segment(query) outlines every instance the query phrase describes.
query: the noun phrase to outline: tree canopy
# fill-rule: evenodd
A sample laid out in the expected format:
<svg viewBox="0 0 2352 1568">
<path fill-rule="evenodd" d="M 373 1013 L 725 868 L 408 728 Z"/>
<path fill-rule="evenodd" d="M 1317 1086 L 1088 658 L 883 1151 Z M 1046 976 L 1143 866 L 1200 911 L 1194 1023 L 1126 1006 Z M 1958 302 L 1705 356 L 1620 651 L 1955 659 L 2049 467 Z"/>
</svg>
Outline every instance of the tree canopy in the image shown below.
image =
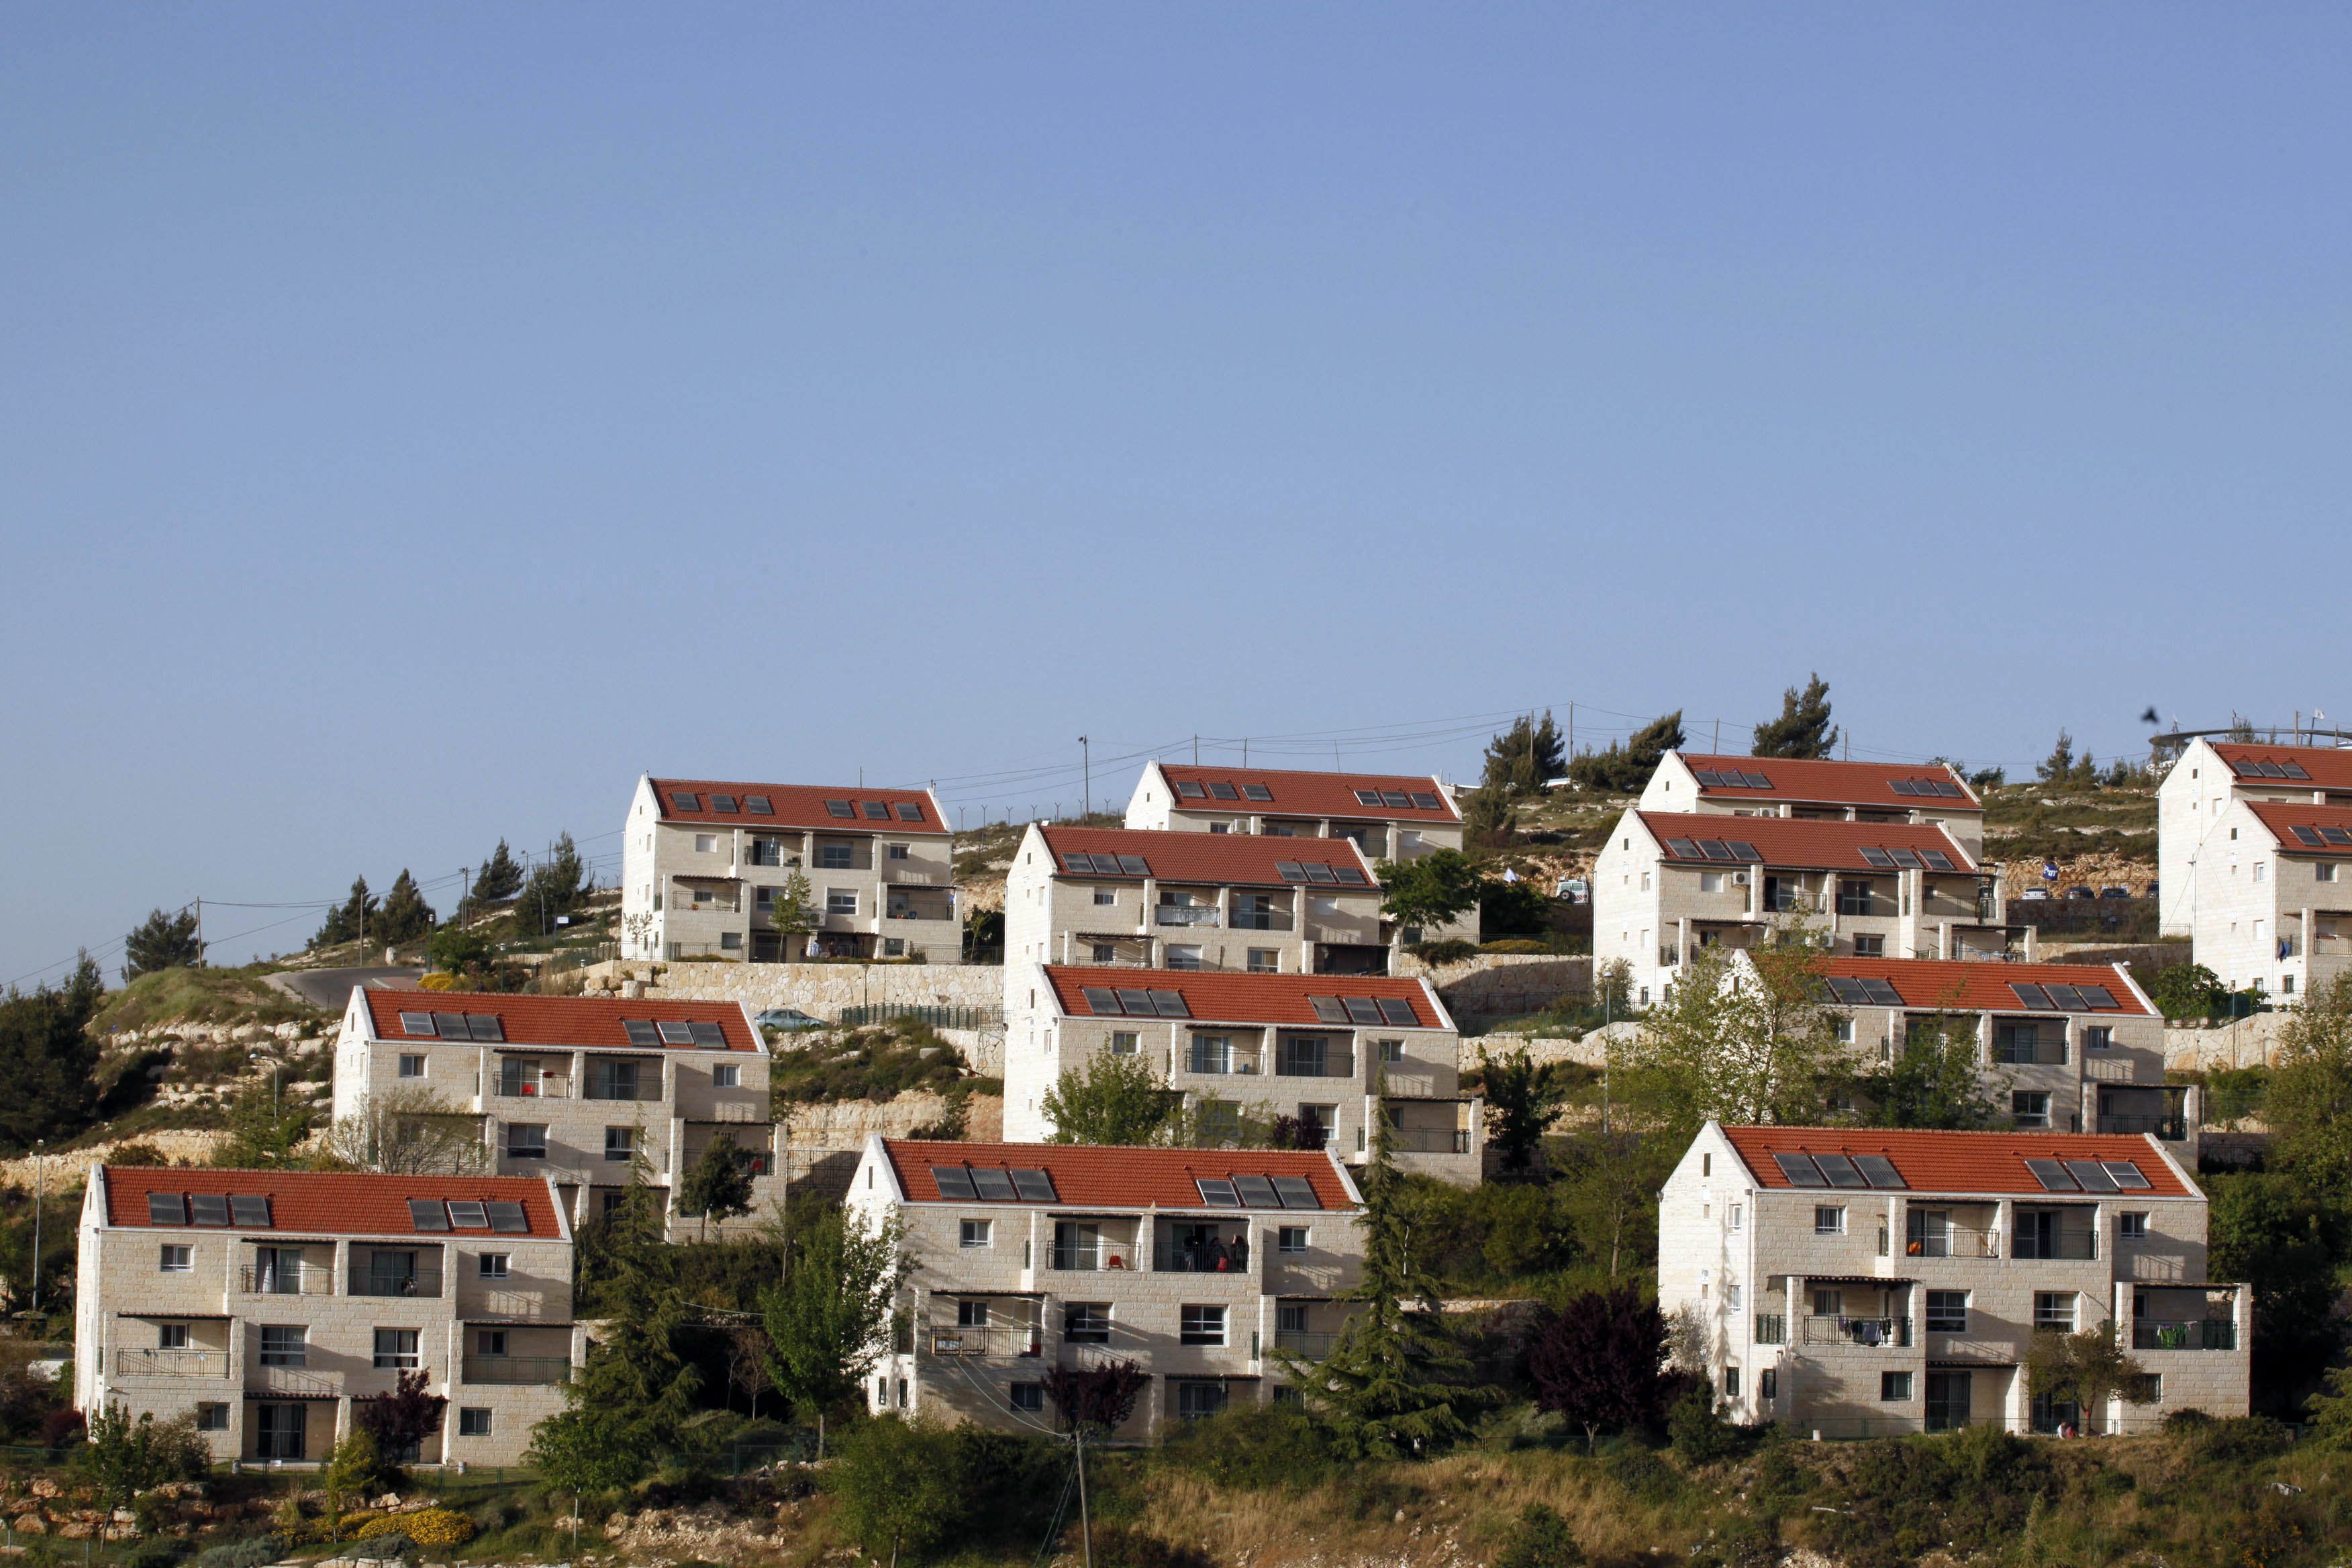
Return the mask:
<svg viewBox="0 0 2352 1568">
<path fill-rule="evenodd" d="M 1994 1090 L 1988 1089 L 1977 1062 L 1978 1038 L 1972 1016 L 1937 1015 L 1911 1023 L 1894 1058 L 1861 1080 L 1869 1103 L 1868 1122 L 1878 1127 L 1960 1131 L 1988 1130 L 2005 1124 L 2008 1113 Z"/>
<path fill-rule="evenodd" d="M 1822 1119 L 1828 1089 L 1847 1076 L 1846 1048 L 1837 1037 L 1835 1014 L 1818 999 L 1814 949 L 1792 943 L 1743 950 L 1744 967 L 1725 948 L 1703 946 L 1691 952 L 1665 1000 L 1649 1012 L 1630 1038 L 1610 1047 L 1617 1089 L 1643 1126 L 1677 1136 L 1693 1135 L 1709 1118 L 1727 1122 L 1811 1122 Z"/>
<path fill-rule="evenodd" d="M 519 924 L 526 931 L 546 933 L 554 930 L 556 917 L 573 910 L 593 888 L 593 877 L 567 831 L 560 835 L 548 858 L 533 869 L 515 899 L 515 912 Z"/>
<path fill-rule="evenodd" d="M 1055 1126 L 1053 1142 L 1138 1146 L 1158 1142 L 1179 1110 L 1181 1096 L 1169 1089 L 1141 1054 L 1117 1055 L 1105 1053 L 1063 1071 L 1055 1086 L 1045 1094 L 1040 1110 Z"/>
<path fill-rule="evenodd" d="M 1622 742 L 1613 742 L 1604 751 L 1584 751 L 1569 763 L 1567 773 L 1576 788 L 1611 794 L 1638 795 L 1646 785 L 1665 752 L 1685 743 L 1679 709 L 1654 721 Z"/>
<path fill-rule="evenodd" d="M 144 973 L 200 963 L 202 957 L 197 918 L 192 907 L 173 915 L 157 907 L 142 923 L 126 935 L 122 977 L 126 983 Z"/>
<path fill-rule="evenodd" d="M 1374 870 L 1383 890 L 1382 911 L 1403 926 L 1437 927 L 1477 905 L 1489 882 L 1482 865 L 1457 850 L 1438 849 L 1412 860 L 1379 862 Z"/>
<path fill-rule="evenodd" d="M 1775 719 L 1755 725 L 1751 754 L 1763 758 L 1819 759 L 1833 756 L 1840 731 L 1831 724 L 1831 705 L 1828 700 L 1829 686 L 1814 672 L 1801 693 L 1795 688 L 1785 689 L 1782 712 Z"/>
<path fill-rule="evenodd" d="M 54 987 L 45 984 L 29 994 L 12 989 L 0 998 L 0 1079 L 9 1083 L 10 1093 L 0 1100 L 0 1145 L 15 1151 L 29 1148 L 35 1139 L 69 1136 L 89 1123 L 97 1109 L 97 1089 L 92 1077 L 100 1052 L 87 1026 L 104 999 L 104 984 L 96 964 L 84 952 L 66 982 Z"/>
<path fill-rule="evenodd" d="M 436 913 L 426 902 L 408 869 L 404 867 L 385 897 L 375 918 L 370 923 L 370 937 L 390 944 L 417 941 L 429 933 L 435 925 Z"/>
<path fill-rule="evenodd" d="M 755 1154 L 739 1146 L 732 1133 L 723 1132 L 717 1136 L 687 1173 L 679 1187 L 679 1213 L 700 1217 L 707 1237 L 709 1222 L 749 1214 L 754 1193 Z"/>
<path fill-rule="evenodd" d="M 513 856 L 506 841 L 501 837 L 493 852 L 480 866 L 472 879 L 467 900 L 468 906 L 480 906 L 497 902 L 513 897 L 522 887 L 525 876 L 523 868 Z"/>
<path fill-rule="evenodd" d="M 775 1389 L 793 1403 L 815 1414 L 821 1427 L 826 1412 L 857 1396 L 870 1370 L 888 1347 L 894 1310 L 909 1266 L 901 1254 L 901 1233 L 893 1222 L 874 1228 L 837 1207 L 827 1210 L 797 1245 L 782 1282 L 761 1294 L 761 1311 L 769 1340 L 768 1373 Z"/>
<path fill-rule="evenodd" d="M 1633 1285 L 1625 1282 L 1602 1292 L 1585 1292 L 1547 1321 L 1530 1350 L 1528 1365 L 1539 1408 L 1559 1413 L 1585 1430 L 1590 1449 L 1601 1428 L 1633 1429 L 1657 1421 L 1675 1384 L 1666 1368 L 1667 1325 L 1654 1302 L 1645 1301 Z"/>
<path fill-rule="evenodd" d="M 1567 764 L 1563 738 L 1549 710 L 1538 719 L 1533 713 L 1519 716 L 1507 730 L 1493 737 L 1486 750 L 1481 788 L 1504 795 L 1536 793 L 1550 781 L 1564 775 Z"/>
<path fill-rule="evenodd" d="M 1496 1151 L 1502 1171 L 1523 1173 L 1532 1166 L 1535 1151 L 1564 1110 L 1563 1075 L 1558 1063 L 1535 1064 L 1524 1047 L 1498 1059 L 1488 1058 L 1483 1074 L 1483 1090 L 1488 1123 L 1488 1142 Z"/>
<path fill-rule="evenodd" d="M 310 942 L 313 947 L 330 946 L 377 934 L 377 921 L 380 901 L 370 893 L 365 877 L 356 878 L 347 900 L 331 910 Z"/>
<path fill-rule="evenodd" d="M 2087 751 L 2077 758 L 2074 750 L 2074 742 L 2068 731 L 2062 727 L 2049 759 L 2036 765 L 2036 776 L 2042 782 L 2063 787 L 2095 788 L 2100 780 L 2093 756 Z"/>
</svg>

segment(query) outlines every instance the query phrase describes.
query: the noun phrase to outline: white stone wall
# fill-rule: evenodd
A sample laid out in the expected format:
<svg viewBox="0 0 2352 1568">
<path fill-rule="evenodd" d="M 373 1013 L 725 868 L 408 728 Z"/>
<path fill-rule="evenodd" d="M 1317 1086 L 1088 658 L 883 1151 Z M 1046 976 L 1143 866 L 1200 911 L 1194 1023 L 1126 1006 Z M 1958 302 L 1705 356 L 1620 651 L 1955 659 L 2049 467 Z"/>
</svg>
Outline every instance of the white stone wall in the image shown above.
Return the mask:
<svg viewBox="0 0 2352 1568">
<path fill-rule="evenodd" d="M 1636 804 L 1639 810 L 1712 815 L 1792 816 L 1798 815 L 1796 803 L 1706 796 L 1700 789 L 1689 761 L 1679 752 L 1668 752 Z M 1881 813 L 1900 813 L 1900 821 L 1941 826 L 1973 862 L 1982 860 L 1983 814 L 1980 808 L 1931 807 L 1908 805 L 1890 793 Z M 1843 806 L 1842 819 L 1853 821 L 1859 816 L 1855 807 Z M 1946 774 L 1952 782 L 1966 788 L 1966 781 L 1947 768 Z M 1769 772 L 1769 759 L 1756 763 L 1757 770 Z"/>
<path fill-rule="evenodd" d="M 2298 854 L 2277 841 L 2240 795 L 2228 799 L 2197 855 L 2188 912 L 2196 959 L 2233 989 L 2256 984 L 2284 1005 L 2352 965 L 2352 862 L 2327 856 Z M 2278 944 L 2290 938 L 2297 951 L 2283 957 Z"/>
</svg>

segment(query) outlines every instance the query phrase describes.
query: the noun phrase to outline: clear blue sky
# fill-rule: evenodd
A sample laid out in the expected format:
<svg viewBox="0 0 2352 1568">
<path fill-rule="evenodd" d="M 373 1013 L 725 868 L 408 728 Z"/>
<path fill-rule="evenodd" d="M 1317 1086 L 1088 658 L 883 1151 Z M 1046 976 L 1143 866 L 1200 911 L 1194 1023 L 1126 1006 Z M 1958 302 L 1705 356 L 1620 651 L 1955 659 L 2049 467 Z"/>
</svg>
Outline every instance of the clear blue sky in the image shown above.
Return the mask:
<svg viewBox="0 0 2352 1568">
<path fill-rule="evenodd" d="M 2141 747 L 2147 704 L 2193 725 L 2344 705 L 2352 252 L 2352 12 L 2326 6 L 314 6 L 14 5 L 0 16 L 0 517 L 7 563 L 1 982 L 112 942 L 153 904 L 319 900 L 410 866 L 427 879 L 566 828 L 607 855 L 638 772 L 940 784 L 967 814 L 1076 803 L 1079 733 L 1094 736 L 1097 791 L 1123 798 L 1140 752 L 1208 734 L 1311 766 L 1338 730 L 1350 762 L 1471 773 L 1486 715 L 1577 700 L 1580 739 L 1676 706 L 1731 741 L 1817 668 L 1862 754 L 2030 763 L 2064 724 L 2101 756 Z M 295 946 L 317 919 L 300 911 L 220 954 Z"/>
</svg>

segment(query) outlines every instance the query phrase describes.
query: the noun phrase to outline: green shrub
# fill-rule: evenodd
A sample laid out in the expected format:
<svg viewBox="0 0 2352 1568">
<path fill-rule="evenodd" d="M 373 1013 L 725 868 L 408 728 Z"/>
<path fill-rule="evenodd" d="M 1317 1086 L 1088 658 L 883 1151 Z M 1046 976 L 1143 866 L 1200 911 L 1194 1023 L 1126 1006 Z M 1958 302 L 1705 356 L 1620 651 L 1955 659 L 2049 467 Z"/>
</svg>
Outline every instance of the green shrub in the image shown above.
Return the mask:
<svg viewBox="0 0 2352 1568">
<path fill-rule="evenodd" d="M 2217 1418 L 2191 1407 L 2168 1413 L 2160 1429 L 2173 1440 L 2179 1454 L 2190 1462 L 2225 1464 L 2259 1459 L 2283 1451 L 2293 1438 L 2286 1426 L 2268 1416 Z"/>
<path fill-rule="evenodd" d="M 194 1560 L 196 1568 L 263 1568 L 278 1561 L 289 1547 L 282 1536 L 267 1534 L 213 1545 L 199 1552 Z"/>
<path fill-rule="evenodd" d="M 1208 1419 L 1176 1424 L 1161 1445 L 1163 1462 L 1200 1474 L 1221 1488 L 1252 1490 L 1275 1489 L 1303 1490 L 1320 1483 L 1337 1463 L 1326 1430 L 1293 1405 L 1234 1406 Z"/>
<path fill-rule="evenodd" d="M 1580 1568 L 1586 1557 L 1566 1521 L 1554 1510 L 1543 1504 L 1532 1504 L 1524 1509 L 1501 1551 L 1494 1560 L 1494 1568 Z"/>
<path fill-rule="evenodd" d="M 1445 939 L 1440 941 L 1412 944 L 1406 950 L 1413 956 L 1431 966 L 1442 966 L 1462 962 L 1477 955 L 1480 950 L 1477 944 L 1463 939 Z"/>
<path fill-rule="evenodd" d="M 1717 1414 L 1712 1391 L 1704 1385 L 1693 1385 L 1670 1409 L 1666 1424 L 1673 1450 L 1692 1465 L 1706 1465 L 1738 1453 L 1748 1446 L 1748 1434 Z"/>
<path fill-rule="evenodd" d="M 1512 937 L 1480 943 L 1479 952 L 1493 954 L 1544 954 L 1552 952 L 1551 945 L 1545 941 L 1530 938 Z"/>
<path fill-rule="evenodd" d="M 1609 1479 L 1637 1501 L 1654 1504 L 1673 1503 L 1684 1486 L 1682 1477 L 1650 1449 L 1622 1438 L 1602 1459 L 1602 1469 Z"/>
<path fill-rule="evenodd" d="M 1213 1568 L 1213 1559 L 1196 1548 L 1172 1543 L 1138 1529 L 1114 1524 L 1097 1523 L 1092 1529 L 1092 1556 L 1098 1568 Z"/>
</svg>

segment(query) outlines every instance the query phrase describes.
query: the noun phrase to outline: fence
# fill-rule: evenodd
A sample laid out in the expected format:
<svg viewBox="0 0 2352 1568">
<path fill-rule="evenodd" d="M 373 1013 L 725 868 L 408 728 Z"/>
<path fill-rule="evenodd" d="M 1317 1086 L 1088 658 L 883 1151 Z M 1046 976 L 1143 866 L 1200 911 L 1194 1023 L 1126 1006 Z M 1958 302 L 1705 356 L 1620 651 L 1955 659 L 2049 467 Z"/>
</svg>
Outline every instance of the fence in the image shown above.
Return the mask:
<svg viewBox="0 0 2352 1568">
<path fill-rule="evenodd" d="M 608 942 L 559 947 L 552 952 L 541 973 L 552 974 L 619 959 L 621 955 L 620 943 Z"/>
<path fill-rule="evenodd" d="M 817 1430 L 813 1427 L 794 1427 L 787 1440 L 779 1444 L 734 1444 L 730 1449 L 730 1475 L 740 1476 L 746 1472 L 779 1464 L 803 1462 L 815 1458 L 818 1440 Z"/>
<path fill-rule="evenodd" d="M 873 1004 L 843 1008 L 836 1020 L 842 1026 L 856 1027 L 880 1024 L 891 1019 L 909 1018 L 935 1029 L 977 1030 L 1003 1026 L 1002 1006 L 962 1006 L 903 1004 Z"/>
<path fill-rule="evenodd" d="M 2042 935 L 2093 935 L 2136 942 L 2154 942 L 2159 931 L 2158 901 L 2151 899 L 2052 899 L 2046 900 L 2011 899 L 2007 905 L 2007 920 L 2010 924 L 2033 926 Z"/>
</svg>

